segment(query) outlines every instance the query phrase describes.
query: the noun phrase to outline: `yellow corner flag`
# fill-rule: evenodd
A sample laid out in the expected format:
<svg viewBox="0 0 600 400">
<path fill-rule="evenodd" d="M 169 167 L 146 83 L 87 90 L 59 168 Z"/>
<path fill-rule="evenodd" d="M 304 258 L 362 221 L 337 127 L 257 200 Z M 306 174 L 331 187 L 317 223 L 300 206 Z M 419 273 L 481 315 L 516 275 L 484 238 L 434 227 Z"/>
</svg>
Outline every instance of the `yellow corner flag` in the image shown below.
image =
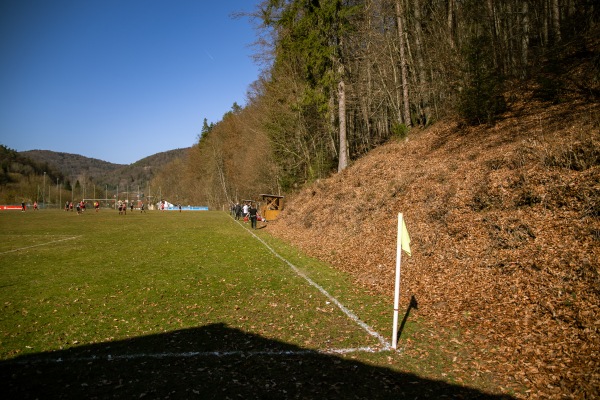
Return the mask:
<svg viewBox="0 0 600 400">
<path fill-rule="evenodd" d="M 402 219 L 401 247 L 403 251 L 404 251 L 410 256 L 411 256 L 410 243 L 410 238 L 404 219 Z"/>
</svg>

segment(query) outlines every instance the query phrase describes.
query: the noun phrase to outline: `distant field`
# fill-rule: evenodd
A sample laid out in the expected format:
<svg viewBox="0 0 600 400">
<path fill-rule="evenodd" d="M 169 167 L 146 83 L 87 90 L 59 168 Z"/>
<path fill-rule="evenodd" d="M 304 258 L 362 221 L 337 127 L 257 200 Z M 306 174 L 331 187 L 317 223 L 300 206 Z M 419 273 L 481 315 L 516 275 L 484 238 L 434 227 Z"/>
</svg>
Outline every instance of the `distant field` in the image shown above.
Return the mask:
<svg viewBox="0 0 600 400">
<path fill-rule="evenodd" d="M 42 392 L 50 396 L 75 398 L 100 393 L 106 395 L 168 397 L 172 386 L 179 396 L 209 392 L 214 399 L 226 392 L 230 395 L 261 395 L 277 393 L 311 394 L 331 373 L 340 381 L 357 379 L 352 374 L 365 365 L 346 364 L 345 357 L 385 366 L 402 354 L 386 350 L 391 330 L 391 300 L 373 296 L 353 284 L 346 276 L 270 237 L 264 230 L 250 231 L 223 212 L 129 212 L 124 216 L 113 210 L 87 211 L 82 215 L 55 210 L 31 211 L 8 211 L 0 213 L 0 361 L 0 379 L 10 382 L 8 392 L 18 398 L 34 398 Z M 290 368 L 305 381 L 313 381 L 310 389 L 287 379 Z M 375 372 L 389 374 L 388 380 L 417 378 L 378 368 Z M 242 374 L 228 383 L 217 376 Z M 245 365 L 242 372 L 230 367 L 237 362 Z M 388 385 L 383 394 L 394 393 L 396 385 Z M 204 377 L 198 381 L 185 381 L 197 375 Z M 154 375 L 165 376 L 164 384 Z M 265 386 L 256 387 L 252 379 Z M 314 376 L 319 368 L 326 370 Z"/>
</svg>

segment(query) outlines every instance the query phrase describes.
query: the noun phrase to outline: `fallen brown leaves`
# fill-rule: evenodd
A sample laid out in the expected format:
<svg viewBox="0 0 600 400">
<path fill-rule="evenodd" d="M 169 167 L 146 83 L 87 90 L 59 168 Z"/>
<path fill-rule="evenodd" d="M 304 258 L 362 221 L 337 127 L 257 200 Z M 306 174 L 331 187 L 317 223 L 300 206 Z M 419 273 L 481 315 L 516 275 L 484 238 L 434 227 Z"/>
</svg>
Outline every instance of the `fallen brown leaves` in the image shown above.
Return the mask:
<svg viewBox="0 0 600 400">
<path fill-rule="evenodd" d="M 457 368 L 494 371 L 504 387 L 526 387 L 524 395 L 530 398 L 592 398 L 600 396 L 600 116 L 598 104 L 540 105 L 530 101 L 512 105 L 512 112 L 493 127 L 463 127 L 456 123 L 442 123 L 423 131 L 412 130 L 409 142 L 390 143 L 373 151 L 344 172 L 315 183 L 289 199 L 279 219 L 267 229 L 354 276 L 362 284 L 393 297 L 397 213 L 403 211 L 411 237 L 412 258 L 403 258 L 402 302 L 406 305 L 413 294 L 419 301 L 419 314 L 436 326 L 459 327 L 464 336 L 459 340 L 473 344 L 476 353 L 457 361 Z"/>
</svg>

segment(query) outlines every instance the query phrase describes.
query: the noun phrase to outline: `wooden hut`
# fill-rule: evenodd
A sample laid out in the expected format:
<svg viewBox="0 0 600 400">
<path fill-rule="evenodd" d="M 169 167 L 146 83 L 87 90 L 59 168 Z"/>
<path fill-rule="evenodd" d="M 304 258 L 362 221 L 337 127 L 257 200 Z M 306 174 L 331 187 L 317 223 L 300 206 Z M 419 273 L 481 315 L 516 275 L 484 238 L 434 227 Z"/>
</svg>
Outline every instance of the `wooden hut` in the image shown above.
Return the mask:
<svg viewBox="0 0 600 400">
<path fill-rule="evenodd" d="M 269 194 L 261 194 L 263 199 L 263 203 L 260 209 L 261 216 L 268 221 L 276 219 L 279 213 L 283 208 L 283 200 L 284 196 L 273 195 Z"/>
</svg>

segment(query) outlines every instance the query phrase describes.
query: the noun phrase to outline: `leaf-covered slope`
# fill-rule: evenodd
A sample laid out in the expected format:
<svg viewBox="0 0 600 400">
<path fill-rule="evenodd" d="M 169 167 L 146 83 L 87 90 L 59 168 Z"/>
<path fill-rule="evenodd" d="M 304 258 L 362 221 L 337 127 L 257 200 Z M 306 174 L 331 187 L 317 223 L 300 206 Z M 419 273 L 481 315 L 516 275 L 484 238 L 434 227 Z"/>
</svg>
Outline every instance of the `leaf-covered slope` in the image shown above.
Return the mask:
<svg viewBox="0 0 600 400">
<path fill-rule="evenodd" d="M 592 398 L 600 392 L 600 105 L 576 103 L 548 106 L 528 101 L 512 105 L 512 112 L 493 127 L 464 127 L 454 122 L 440 123 L 425 131 L 412 131 L 409 141 L 386 144 L 367 155 L 341 174 L 317 182 L 288 200 L 279 220 L 268 226 L 270 231 L 353 275 L 357 281 L 393 298 L 397 213 L 403 211 L 411 237 L 412 257 L 403 257 L 402 308 L 407 306 L 413 294 L 419 303 L 418 314 L 434 326 L 461 330 L 463 342 L 472 344 L 475 352 L 467 359 L 456 359 L 457 366 L 497 372 L 507 387 L 527 387 L 531 397 L 558 398 L 565 396 Z"/>
</svg>

